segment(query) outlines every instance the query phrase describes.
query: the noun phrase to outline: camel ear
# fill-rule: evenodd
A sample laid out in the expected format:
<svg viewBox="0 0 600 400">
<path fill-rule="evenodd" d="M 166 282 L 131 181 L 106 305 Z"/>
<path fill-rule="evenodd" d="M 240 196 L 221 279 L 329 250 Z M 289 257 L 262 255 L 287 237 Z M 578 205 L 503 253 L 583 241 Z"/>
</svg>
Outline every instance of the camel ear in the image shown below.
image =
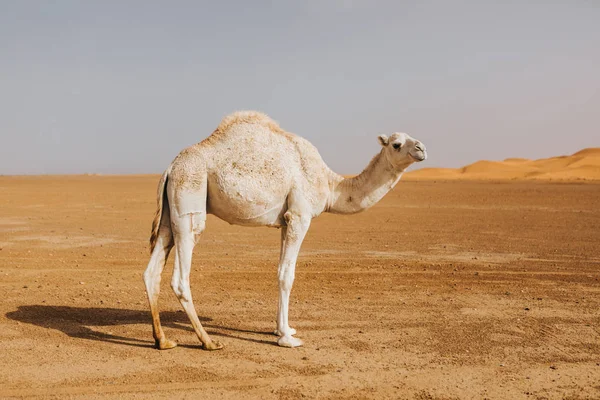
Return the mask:
<svg viewBox="0 0 600 400">
<path fill-rule="evenodd" d="M 389 144 L 389 138 L 385 135 L 381 135 L 379 136 L 378 137 L 379 141 L 381 145 L 385 147 L 386 146 Z"/>
</svg>

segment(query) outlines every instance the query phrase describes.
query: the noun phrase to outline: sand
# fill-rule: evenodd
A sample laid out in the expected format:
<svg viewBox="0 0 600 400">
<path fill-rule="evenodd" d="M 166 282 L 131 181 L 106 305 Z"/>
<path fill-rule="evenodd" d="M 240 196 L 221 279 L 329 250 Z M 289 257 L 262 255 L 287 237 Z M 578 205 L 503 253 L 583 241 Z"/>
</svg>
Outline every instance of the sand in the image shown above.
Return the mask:
<svg viewBox="0 0 600 400">
<path fill-rule="evenodd" d="M 532 160 L 520 158 L 509 158 L 502 161 L 479 161 L 461 168 L 454 169 L 450 168 L 426 168 L 406 173 L 404 178 L 412 180 L 531 180 L 558 181 L 600 181 L 600 148 L 588 148 L 569 156 L 562 156 L 536 160 Z"/>
<path fill-rule="evenodd" d="M 375 208 L 354 216 L 323 215 L 314 221 L 301 252 L 291 303 L 291 322 L 307 345 L 294 349 L 279 348 L 273 335 L 277 294 L 276 272 L 279 231 L 271 228 L 237 228 L 210 216 L 204 236 L 196 248 L 192 274 L 192 290 L 198 312 L 209 333 L 227 346 L 220 352 L 203 351 L 169 286 L 171 267 L 164 273 L 161 300 L 166 335 L 180 344 L 176 349 L 161 352 L 152 348 L 151 323 L 141 275 L 149 259 L 147 242 L 155 205 L 156 176 L 71 176 L 67 177 L 0 177 L 0 335 L 3 345 L 0 366 L 0 398 L 37 396 L 43 398 L 228 398 L 295 399 L 299 398 L 364 399 L 600 398 L 600 184 L 578 184 L 403 181 Z"/>
</svg>

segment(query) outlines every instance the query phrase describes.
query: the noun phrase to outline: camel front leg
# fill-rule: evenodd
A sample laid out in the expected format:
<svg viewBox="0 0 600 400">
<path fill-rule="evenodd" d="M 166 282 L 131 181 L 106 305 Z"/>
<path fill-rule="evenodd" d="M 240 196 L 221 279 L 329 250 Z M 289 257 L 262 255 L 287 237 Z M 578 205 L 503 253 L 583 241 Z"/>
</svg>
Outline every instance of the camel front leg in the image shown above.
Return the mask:
<svg viewBox="0 0 600 400">
<path fill-rule="evenodd" d="M 281 234 L 280 257 L 280 263 L 282 259 L 285 243 L 287 232 L 287 226 L 282 226 L 281 229 Z M 279 325 L 279 320 L 277 320 L 277 327 L 273 333 L 277 336 L 283 336 L 282 332 L 284 331 L 280 329 Z M 281 306 L 281 302 L 279 298 L 278 301 L 277 312 L 277 316 L 279 315 Z M 296 330 L 288 326 L 288 330 L 290 331 L 292 335 L 296 334 Z"/>
<path fill-rule="evenodd" d="M 303 344 L 302 340 L 292 336 L 297 332 L 289 326 L 289 299 L 295 276 L 295 266 L 300 248 L 310 224 L 310 217 L 304 216 L 299 213 L 291 211 L 287 211 L 284 216 L 287 226 L 278 272 L 279 286 L 279 303 L 277 319 L 278 333 L 281 337 L 277 340 L 279 345 L 285 347 L 297 347 Z"/>
</svg>

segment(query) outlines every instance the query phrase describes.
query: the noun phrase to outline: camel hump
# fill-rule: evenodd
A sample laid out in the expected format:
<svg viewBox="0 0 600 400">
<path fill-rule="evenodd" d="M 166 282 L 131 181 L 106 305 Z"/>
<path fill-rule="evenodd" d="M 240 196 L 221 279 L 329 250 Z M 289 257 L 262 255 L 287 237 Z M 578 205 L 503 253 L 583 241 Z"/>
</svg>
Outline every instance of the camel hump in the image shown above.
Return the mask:
<svg viewBox="0 0 600 400">
<path fill-rule="evenodd" d="M 218 136 L 225 134 L 229 129 L 236 125 L 247 124 L 256 124 L 261 125 L 276 133 L 285 133 L 280 127 L 278 123 L 265 114 L 257 111 L 238 111 L 223 118 L 219 125 L 212 134 Z"/>
</svg>

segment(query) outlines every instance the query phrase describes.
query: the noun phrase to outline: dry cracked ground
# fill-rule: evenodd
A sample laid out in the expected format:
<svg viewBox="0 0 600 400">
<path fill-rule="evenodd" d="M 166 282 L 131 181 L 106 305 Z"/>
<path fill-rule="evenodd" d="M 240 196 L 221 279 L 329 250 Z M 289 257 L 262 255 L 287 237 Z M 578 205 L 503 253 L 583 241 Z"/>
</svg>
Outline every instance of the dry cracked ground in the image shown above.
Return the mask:
<svg viewBox="0 0 600 400">
<path fill-rule="evenodd" d="M 206 232 L 194 252 L 192 289 L 197 310 L 209 333 L 227 346 L 219 352 L 203 351 L 169 286 L 172 263 L 164 273 L 160 303 L 166 334 L 180 345 L 169 351 L 153 350 L 150 317 L 141 276 L 149 258 L 147 240 L 155 206 L 156 176 L 69 176 L 61 177 L 0 177 L 0 335 L 3 345 L 0 358 L 0 398 L 178 398 L 469 399 L 600 399 L 600 184 L 520 182 L 436 182 L 402 181 L 380 204 L 356 216 L 323 215 L 314 221 L 300 255 L 291 303 L 291 322 L 306 345 L 295 349 L 277 348 L 274 334 L 277 293 L 276 265 L 279 250 L 277 229 L 235 227 L 209 216 Z"/>
</svg>

